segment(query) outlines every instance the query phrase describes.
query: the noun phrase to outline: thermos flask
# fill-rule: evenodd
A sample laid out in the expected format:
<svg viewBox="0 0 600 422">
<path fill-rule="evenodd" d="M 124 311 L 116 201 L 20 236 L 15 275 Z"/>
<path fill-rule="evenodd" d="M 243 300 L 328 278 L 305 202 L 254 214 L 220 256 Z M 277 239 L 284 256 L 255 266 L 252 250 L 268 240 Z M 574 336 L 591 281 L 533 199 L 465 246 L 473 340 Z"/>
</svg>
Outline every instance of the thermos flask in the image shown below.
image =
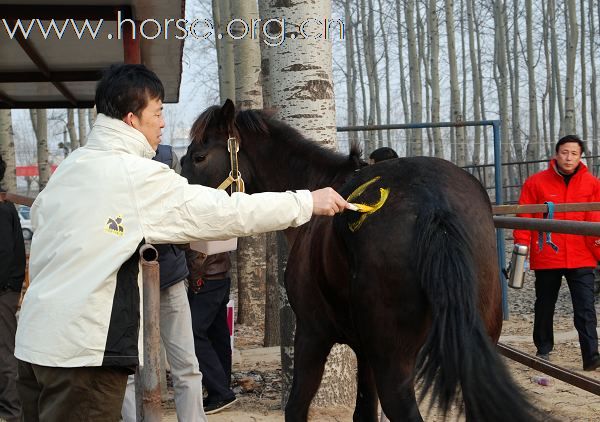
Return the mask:
<svg viewBox="0 0 600 422">
<path fill-rule="evenodd" d="M 524 245 L 515 244 L 513 250 L 512 256 L 508 273 L 508 285 L 513 288 L 518 289 L 523 288 L 525 269 L 526 271 L 525 264 L 528 251 L 528 247 Z"/>
</svg>

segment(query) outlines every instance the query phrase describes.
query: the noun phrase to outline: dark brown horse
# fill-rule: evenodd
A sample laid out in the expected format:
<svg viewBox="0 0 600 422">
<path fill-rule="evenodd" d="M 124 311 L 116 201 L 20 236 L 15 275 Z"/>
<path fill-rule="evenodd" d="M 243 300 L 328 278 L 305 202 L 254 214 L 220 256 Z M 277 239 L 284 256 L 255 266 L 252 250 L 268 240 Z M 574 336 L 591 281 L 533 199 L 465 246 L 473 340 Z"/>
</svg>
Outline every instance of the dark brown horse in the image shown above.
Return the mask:
<svg viewBox="0 0 600 422">
<path fill-rule="evenodd" d="M 303 137 L 298 131 L 260 111 L 250 110 L 237 113 L 229 100 L 223 107 L 211 107 L 201 114 L 192 128 L 192 142 L 183 163 L 183 174 L 191 182 L 216 187 L 227 177 L 231 166 L 226 142 L 230 134 L 240 138 L 239 166 L 249 192 L 309 189 L 332 186 L 345 197 L 353 196 L 355 202 L 373 205 L 370 214 L 347 211 L 333 218 L 314 217 L 307 225 L 286 232 L 291 245 L 285 278 L 288 297 L 297 317 L 293 385 L 285 411 L 286 421 L 306 421 L 309 405 L 319 386 L 328 354 L 334 343 L 346 343 L 355 351 L 358 362 L 358 391 L 353 420 L 375 422 L 378 395 L 385 413 L 391 421 L 422 421 L 413 385 L 420 379 L 425 393 L 429 391 L 444 413 L 456 402 L 462 401 L 467 419 L 477 421 L 531 421 L 537 416 L 513 382 L 495 350 L 502 324 L 501 293 L 496 253 L 494 226 L 489 199 L 477 180 L 448 161 L 422 157 L 395 159 L 368 166 L 363 165 L 355 148 L 346 156 L 325 149 Z"/>
</svg>

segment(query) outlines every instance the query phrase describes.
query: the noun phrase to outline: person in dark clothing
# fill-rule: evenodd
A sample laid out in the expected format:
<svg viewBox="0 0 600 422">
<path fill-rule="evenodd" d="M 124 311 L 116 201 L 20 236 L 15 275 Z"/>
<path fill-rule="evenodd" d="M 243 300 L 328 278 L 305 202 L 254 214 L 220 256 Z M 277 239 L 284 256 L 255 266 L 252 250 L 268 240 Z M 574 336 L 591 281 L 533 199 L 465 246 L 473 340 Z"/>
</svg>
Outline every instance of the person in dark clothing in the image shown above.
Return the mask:
<svg viewBox="0 0 600 422">
<path fill-rule="evenodd" d="M 229 275 L 230 263 L 229 253 L 225 252 L 207 256 L 200 252 L 189 249 L 186 253 L 190 273 L 188 295 L 192 317 L 192 323 L 195 351 L 203 377 L 203 383 L 208 393 L 204 403 L 204 410 L 207 415 L 216 413 L 232 405 L 237 399 L 230 387 L 232 359 L 232 354 L 229 328 L 227 322 L 227 305 L 229 297 L 231 283 Z"/>
<path fill-rule="evenodd" d="M 0 418 L 9 422 L 20 421 L 21 409 L 16 386 L 17 368 L 17 361 L 14 355 L 15 337 L 17 321 L 15 316 L 25 275 L 26 258 L 24 241 L 18 213 L 14 205 L 10 202 L 0 199 Z M 0 155 L 0 184 L 4 177 L 6 165 Z"/>
<path fill-rule="evenodd" d="M 206 420 L 203 410 L 202 399 L 202 375 L 199 369 L 197 359 L 193 349 L 193 342 L 190 309 L 188 304 L 185 283 L 189 273 L 187 268 L 185 252 L 178 246 L 171 244 L 159 244 L 153 246 L 157 249 L 160 275 L 160 328 L 161 338 L 164 345 L 173 380 L 175 405 L 179 421 L 199 421 Z M 136 414 L 135 391 L 133 376 L 129 376 L 122 411 L 123 422 L 136 422 Z M 181 171 L 180 163 L 171 146 L 159 144 L 153 160 L 166 164 L 177 173 Z"/>
<path fill-rule="evenodd" d="M 395 150 L 389 147 L 382 147 L 372 151 L 369 157 L 369 164 L 373 164 L 382 161 L 395 158 L 399 158 Z"/>
</svg>

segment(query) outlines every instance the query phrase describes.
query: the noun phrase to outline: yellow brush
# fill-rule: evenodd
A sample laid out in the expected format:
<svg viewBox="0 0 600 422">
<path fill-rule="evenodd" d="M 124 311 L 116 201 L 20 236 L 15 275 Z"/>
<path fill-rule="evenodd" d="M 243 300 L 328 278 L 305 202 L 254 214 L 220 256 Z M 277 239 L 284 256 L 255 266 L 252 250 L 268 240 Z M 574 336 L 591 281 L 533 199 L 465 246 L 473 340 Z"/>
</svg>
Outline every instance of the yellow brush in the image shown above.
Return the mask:
<svg viewBox="0 0 600 422">
<path fill-rule="evenodd" d="M 367 213 L 375 211 L 375 207 L 370 205 L 359 203 L 350 203 L 351 206 L 352 204 L 351 210 L 354 211 L 362 213 Z"/>
<path fill-rule="evenodd" d="M 363 214 L 358 220 L 352 223 L 349 223 L 349 229 L 353 232 L 360 228 L 367 216 L 379 210 L 387 200 L 389 193 L 389 188 L 380 188 L 380 198 L 375 204 L 367 204 L 350 202 L 351 208 L 349 209 Z M 366 190 L 368 186 L 380 179 L 380 177 L 378 176 L 359 186 L 348 198 L 347 201 L 352 201 L 358 197 Z"/>
</svg>

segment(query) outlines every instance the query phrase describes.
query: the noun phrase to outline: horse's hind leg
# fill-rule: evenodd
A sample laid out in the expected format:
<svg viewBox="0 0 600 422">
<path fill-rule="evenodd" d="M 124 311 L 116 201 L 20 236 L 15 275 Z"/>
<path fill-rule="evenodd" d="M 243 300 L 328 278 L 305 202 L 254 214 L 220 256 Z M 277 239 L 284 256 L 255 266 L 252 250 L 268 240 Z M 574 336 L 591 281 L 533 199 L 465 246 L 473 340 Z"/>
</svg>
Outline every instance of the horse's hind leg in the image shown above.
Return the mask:
<svg viewBox="0 0 600 422">
<path fill-rule="evenodd" d="M 295 340 L 293 380 L 288 401 L 285 410 L 285 422 L 303 422 L 307 421 L 309 407 L 312 400 L 317 391 L 321 381 L 327 357 L 333 345 L 332 342 L 321 338 L 317 338 L 313 333 L 307 334 L 298 321 Z"/>
<path fill-rule="evenodd" d="M 377 407 L 378 399 L 373 372 L 371 367 L 365 358 L 361 357 L 357 353 L 358 376 L 356 405 L 353 417 L 353 421 L 358 422 L 377 422 Z"/>
<path fill-rule="evenodd" d="M 422 422 L 423 420 L 419 411 L 413 384 L 415 379 L 406 372 L 389 370 L 385 375 L 381 374 L 382 380 L 378 379 L 378 388 L 380 392 L 380 399 L 382 410 L 391 422 L 405 421 L 416 422 Z"/>
</svg>

